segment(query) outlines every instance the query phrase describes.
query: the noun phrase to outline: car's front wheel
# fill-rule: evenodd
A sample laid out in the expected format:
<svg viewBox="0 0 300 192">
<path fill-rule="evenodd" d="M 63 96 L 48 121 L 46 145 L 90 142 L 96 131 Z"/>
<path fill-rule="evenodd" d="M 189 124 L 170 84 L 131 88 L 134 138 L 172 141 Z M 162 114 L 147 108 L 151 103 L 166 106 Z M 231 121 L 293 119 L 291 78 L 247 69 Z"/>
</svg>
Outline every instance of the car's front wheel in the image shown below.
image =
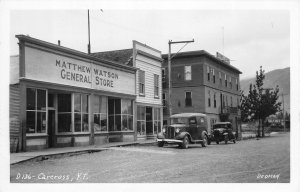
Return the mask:
<svg viewBox="0 0 300 192">
<path fill-rule="evenodd" d="M 185 136 L 183 139 L 183 141 L 181 145 L 181 148 L 186 149 L 188 148 L 189 144 L 189 140 L 188 136 Z"/>
<path fill-rule="evenodd" d="M 224 139 L 225 140 L 225 144 L 227 144 L 229 140 L 227 134 Z"/>
<path fill-rule="evenodd" d="M 202 140 L 203 140 L 201 143 L 202 147 L 206 147 L 208 144 L 208 139 L 206 135 L 204 135 Z"/>
<path fill-rule="evenodd" d="M 163 147 L 164 146 L 164 142 L 160 141 L 158 143 L 158 147 Z"/>
</svg>

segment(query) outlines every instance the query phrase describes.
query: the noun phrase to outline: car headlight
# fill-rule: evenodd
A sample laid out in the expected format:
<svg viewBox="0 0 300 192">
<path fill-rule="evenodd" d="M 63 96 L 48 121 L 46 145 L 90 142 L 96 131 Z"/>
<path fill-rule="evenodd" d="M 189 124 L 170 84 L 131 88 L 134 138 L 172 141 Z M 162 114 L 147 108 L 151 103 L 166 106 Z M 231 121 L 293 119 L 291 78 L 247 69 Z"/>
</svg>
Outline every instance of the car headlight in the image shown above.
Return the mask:
<svg viewBox="0 0 300 192">
<path fill-rule="evenodd" d="M 176 128 L 175 132 L 178 133 L 179 133 L 180 129 L 178 128 Z"/>
<path fill-rule="evenodd" d="M 164 129 L 163 127 L 162 132 L 165 133 L 166 131 L 165 127 Z"/>
</svg>

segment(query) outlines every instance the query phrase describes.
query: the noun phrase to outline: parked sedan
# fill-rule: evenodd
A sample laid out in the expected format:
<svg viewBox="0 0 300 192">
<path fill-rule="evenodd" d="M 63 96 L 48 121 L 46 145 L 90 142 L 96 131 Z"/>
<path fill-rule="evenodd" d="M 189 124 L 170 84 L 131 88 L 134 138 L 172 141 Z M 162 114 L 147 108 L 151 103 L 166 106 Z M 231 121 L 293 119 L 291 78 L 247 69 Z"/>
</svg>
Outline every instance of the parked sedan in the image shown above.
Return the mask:
<svg viewBox="0 0 300 192">
<path fill-rule="evenodd" d="M 218 144 L 223 141 L 224 141 L 226 145 L 229 141 L 236 143 L 236 139 L 232 131 L 232 124 L 229 122 L 216 122 L 213 126 L 212 136 L 211 140 L 213 140 Z"/>
</svg>

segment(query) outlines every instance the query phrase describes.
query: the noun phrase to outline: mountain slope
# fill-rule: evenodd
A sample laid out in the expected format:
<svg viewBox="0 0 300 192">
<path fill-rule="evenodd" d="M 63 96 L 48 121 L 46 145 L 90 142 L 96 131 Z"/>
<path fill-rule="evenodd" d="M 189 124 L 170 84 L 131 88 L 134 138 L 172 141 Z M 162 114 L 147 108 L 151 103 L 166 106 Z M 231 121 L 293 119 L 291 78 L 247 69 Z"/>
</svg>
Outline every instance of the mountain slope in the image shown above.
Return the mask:
<svg viewBox="0 0 300 192">
<path fill-rule="evenodd" d="M 290 67 L 282 69 L 278 69 L 265 73 L 264 88 L 275 88 L 278 84 L 279 88 L 279 95 L 280 93 L 279 101 L 282 102 L 282 92 L 283 94 L 284 100 L 284 105 L 285 111 L 289 112 L 290 110 Z M 247 95 L 249 91 L 249 87 L 250 83 L 255 84 L 255 77 L 246 79 L 240 81 L 241 90 L 244 91 L 244 94 Z"/>
</svg>

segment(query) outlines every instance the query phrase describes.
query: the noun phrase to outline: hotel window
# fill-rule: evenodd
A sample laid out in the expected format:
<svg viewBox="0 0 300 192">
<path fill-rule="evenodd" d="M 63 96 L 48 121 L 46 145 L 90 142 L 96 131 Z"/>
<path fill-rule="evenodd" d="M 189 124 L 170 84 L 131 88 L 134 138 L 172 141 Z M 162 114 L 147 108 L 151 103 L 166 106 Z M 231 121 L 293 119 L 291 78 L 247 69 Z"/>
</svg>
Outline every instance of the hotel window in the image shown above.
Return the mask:
<svg viewBox="0 0 300 192">
<path fill-rule="evenodd" d="M 122 104 L 122 131 L 132 131 L 133 129 L 133 116 L 132 101 L 127 99 L 123 99 L 121 100 Z"/>
<path fill-rule="evenodd" d="M 159 98 L 159 75 L 154 74 L 154 96 L 155 98 Z"/>
<path fill-rule="evenodd" d="M 216 108 L 216 93 L 214 93 L 214 108 Z"/>
<path fill-rule="evenodd" d="M 211 105 L 211 98 L 210 91 L 208 91 L 208 107 L 212 106 Z"/>
<path fill-rule="evenodd" d="M 166 76 L 165 72 L 166 72 L 165 68 L 162 68 L 162 82 L 165 82 L 166 78 L 164 77 Z"/>
<path fill-rule="evenodd" d="M 108 126 L 107 119 L 107 97 L 103 96 L 94 96 L 93 106 L 94 110 L 94 131 L 97 132 L 107 132 L 107 124 Z"/>
<path fill-rule="evenodd" d="M 162 95 L 162 99 L 163 107 L 166 107 L 167 106 L 166 99 L 166 94 L 164 92 Z"/>
<path fill-rule="evenodd" d="M 216 70 L 212 69 L 213 77 L 213 82 L 214 84 L 216 80 L 215 75 L 215 71 Z"/>
<path fill-rule="evenodd" d="M 154 112 L 154 134 L 156 134 L 160 132 L 161 132 L 161 117 L 160 108 L 153 108 Z"/>
<path fill-rule="evenodd" d="M 140 70 L 139 73 L 139 94 L 141 95 L 145 95 L 145 71 Z"/>
<path fill-rule="evenodd" d="M 222 84 L 222 79 L 221 72 L 219 72 L 219 80 L 221 86 Z"/>
<path fill-rule="evenodd" d="M 185 92 L 185 106 L 187 107 L 191 107 L 192 105 L 192 92 Z"/>
<path fill-rule="evenodd" d="M 72 95 L 70 94 L 58 94 L 57 96 L 58 114 L 58 132 L 72 132 Z"/>
<path fill-rule="evenodd" d="M 137 133 L 138 137 L 140 135 L 146 135 L 146 107 L 144 106 L 137 106 Z"/>
<path fill-rule="evenodd" d="M 88 95 L 82 94 L 74 94 L 74 131 L 77 132 L 88 132 L 89 130 L 89 113 L 88 104 L 89 100 L 88 99 Z"/>
<path fill-rule="evenodd" d="M 192 79 L 191 70 L 191 66 L 186 66 L 184 67 L 185 71 L 185 80 L 191 80 Z"/>
<path fill-rule="evenodd" d="M 236 89 L 238 92 L 238 78 L 236 78 Z"/>
<path fill-rule="evenodd" d="M 228 107 L 228 98 L 226 94 L 226 107 Z"/>
<path fill-rule="evenodd" d="M 233 107 L 233 101 L 232 96 L 230 97 L 231 101 L 231 107 Z"/>
<path fill-rule="evenodd" d="M 225 87 L 227 87 L 227 75 L 225 73 Z"/>
<path fill-rule="evenodd" d="M 210 81 L 210 69 L 208 65 L 207 68 L 207 80 Z"/>
<path fill-rule="evenodd" d="M 232 79 L 230 75 L 229 80 L 230 87 L 232 90 Z"/>
<path fill-rule="evenodd" d="M 47 114 L 46 107 L 46 94 L 47 94 L 46 90 L 31 88 L 27 88 L 26 95 L 27 100 L 26 107 L 26 133 L 46 133 L 46 125 L 47 127 L 46 118 Z"/>
</svg>

